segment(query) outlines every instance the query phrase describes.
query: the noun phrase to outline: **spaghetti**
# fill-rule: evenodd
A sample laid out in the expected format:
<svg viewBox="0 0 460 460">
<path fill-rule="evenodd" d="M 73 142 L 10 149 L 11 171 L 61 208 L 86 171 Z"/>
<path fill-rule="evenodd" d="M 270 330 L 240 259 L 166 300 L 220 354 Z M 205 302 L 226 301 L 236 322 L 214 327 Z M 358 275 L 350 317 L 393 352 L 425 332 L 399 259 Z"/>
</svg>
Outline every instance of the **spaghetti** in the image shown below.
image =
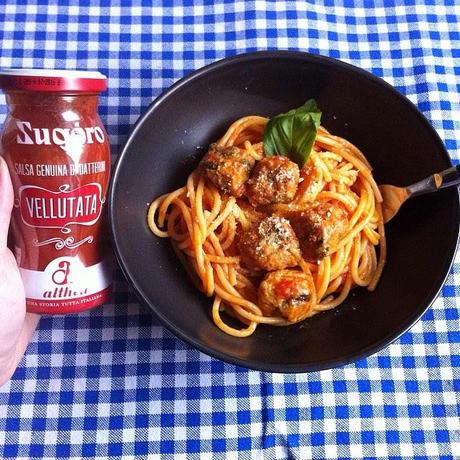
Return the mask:
<svg viewBox="0 0 460 460">
<path fill-rule="evenodd" d="M 269 211 L 252 207 L 245 196 L 237 197 L 222 192 L 198 167 L 188 178 L 186 185 L 173 192 L 160 196 L 151 203 L 147 218 L 150 229 L 158 237 L 171 239 L 175 249 L 197 285 L 208 297 L 214 297 L 212 317 L 217 327 L 235 337 L 246 337 L 251 335 L 259 324 L 285 326 L 293 323 L 276 310 L 268 314 L 258 302 L 258 292 L 262 276 L 267 273 L 244 264 L 237 243 L 238 235 L 253 227 Z M 386 256 L 386 245 L 382 214 L 382 197 L 372 175 L 371 167 L 362 153 L 348 141 L 332 135 L 323 127 L 319 127 L 310 156 L 302 169 L 297 191 L 292 201 L 271 206 L 270 213 L 301 210 L 313 203 L 322 203 L 339 208 L 348 216 L 340 238 L 322 259 L 312 261 L 296 255 L 297 265 L 291 268 L 313 280 L 309 286 L 309 308 L 296 322 L 323 311 L 335 308 L 346 299 L 352 288 L 359 286 L 374 290 L 381 275 Z M 221 148 L 237 147 L 257 163 L 264 157 L 262 141 L 268 119 L 260 116 L 248 116 L 234 122 L 216 145 Z M 242 323 L 242 327 L 234 326 L 234 320 L 224 321 L 222 311 Z"/>
</svg>

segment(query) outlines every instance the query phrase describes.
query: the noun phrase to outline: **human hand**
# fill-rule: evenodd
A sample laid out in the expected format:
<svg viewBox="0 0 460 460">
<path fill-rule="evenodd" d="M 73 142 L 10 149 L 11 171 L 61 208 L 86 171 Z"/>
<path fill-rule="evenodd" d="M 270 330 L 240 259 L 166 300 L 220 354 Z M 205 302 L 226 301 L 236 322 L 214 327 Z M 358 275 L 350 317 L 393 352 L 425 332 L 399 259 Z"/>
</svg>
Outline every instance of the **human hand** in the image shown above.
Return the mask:
<svg viewBox="0 0 460 460">
<path fill-rule="evenodd" d="M 14 256 L 7 246 L 7 237 L 13 203 L 13 190 L 7 166 L 4 160 L 0 156 L 0 386 L 8 380 L 14 372 L 24 353 L 30 339 L 38 323 L 40 316 L 26 312 L 24 288 L 16 261 Z"/>
</svg>

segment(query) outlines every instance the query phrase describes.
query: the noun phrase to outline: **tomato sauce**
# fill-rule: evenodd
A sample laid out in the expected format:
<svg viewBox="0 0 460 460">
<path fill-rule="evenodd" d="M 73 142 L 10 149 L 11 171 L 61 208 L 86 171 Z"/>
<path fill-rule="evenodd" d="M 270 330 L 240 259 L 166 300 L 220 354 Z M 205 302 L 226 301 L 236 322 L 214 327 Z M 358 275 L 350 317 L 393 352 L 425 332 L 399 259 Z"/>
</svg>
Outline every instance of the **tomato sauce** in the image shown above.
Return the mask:
<svg viewBox="0 0 460 460">
<path fill-rule="evenodd" d="M 98 114 L 98 97 L 100 92 L 106 89 L 106 78 L 98 72 L 47 71 L 43 70 L 13 70 L 0 72 L 0 87 L 5 92 L 9 111 L 2 133 L 0 151 L 8 166 L 13 183 L 15 199 L 11 223 L 12 245 L 25 286 L 27 311 L 45 314 L 72 313 L 102 305 L 109 297 L 111 281 L 111 270 L 105 221 L 105 204 L 110 172 L 110 152 L 108 136 Z"/>
<path fill-rule="evenodd" d="M 276 296 L 282 299 L 289 299 L 296 296 L 298 291 L 297 284 L 294 280 L 286 279 L 276 283 L 275 288 L 274 288 Z"/>
</svg>

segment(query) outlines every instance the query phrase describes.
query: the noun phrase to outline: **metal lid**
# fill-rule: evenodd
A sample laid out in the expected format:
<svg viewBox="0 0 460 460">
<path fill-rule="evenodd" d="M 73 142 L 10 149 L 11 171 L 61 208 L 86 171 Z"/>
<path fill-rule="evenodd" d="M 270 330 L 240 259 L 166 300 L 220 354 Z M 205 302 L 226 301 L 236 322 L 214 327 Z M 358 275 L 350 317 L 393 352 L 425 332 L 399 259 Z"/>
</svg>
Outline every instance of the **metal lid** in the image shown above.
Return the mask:
<svg viewBox="0 0 460 460">
<path fill-rule="evenodd" d="M 107 80 L 106 76 L 97 71 L 58 70 L 56 69 L 0 69 L 0 88 L 4 90 L 50 91 L 100 92 L 105 90 L 107 86 L 106 82 Z"/>
</svg>

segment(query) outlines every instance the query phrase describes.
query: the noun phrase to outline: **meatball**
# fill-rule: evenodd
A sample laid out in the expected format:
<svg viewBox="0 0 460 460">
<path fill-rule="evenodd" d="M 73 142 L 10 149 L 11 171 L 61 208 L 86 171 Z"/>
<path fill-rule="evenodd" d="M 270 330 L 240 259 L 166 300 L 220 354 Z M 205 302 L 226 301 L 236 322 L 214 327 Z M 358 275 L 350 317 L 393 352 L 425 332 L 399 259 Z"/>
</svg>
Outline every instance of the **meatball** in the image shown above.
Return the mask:
<svg viewBox="0 0 460 460">
<path fill-rule="evenodd" d="M 252 169 L 255 163 L 255 159 L 247 152 L 235 146 L 223 147 L 213 143 L 200 163 L 201 169 L 209 180 L 224 193 L 239 197 L 244 193 L 245 185 L 249 178 Z"/>
<path fill-rule="evenodd" d="M 258 224 L 243 233 L 238 242 L 238 247 L 242 262 L 249 268 L 261 269 L 269 271 L 295 266 L 300 255 L 299 243 L 291 226 L 285 218 L 275 216 L 265 218 Z"/>
<path fill-rule="evenodd" d="M 297 322 L 305 318 L 308 314 L 312 306 L 312 293 L 315 290 L 313 278 L 300 271 L 292 270 L 279 270 L 267 274 L 259 286 L 258 295 L 258 305 L 266 316 L 273 316 L 279 314 L 291 322 Z"/>
<path fill-rule="evenodd" d="M 246 192 L 249 202 L 255 207 L 263 205 L 267 205 L 275 203 L 287 203 L 293 200 L 297 190 L 299 179 L 299 167 L 287 158 L 279 156 L 265 157 L 258 162 L 248 183 Z"/>
<path fill-rule="evenodd" d="M 335 248 L 346 231 L 348 220 L 347 213 L 340 207 L 326 202 L 310 204 L 307 208 L 301 211 L 292 212 L 287 216 L 298 239 L 303 257 L 308 261 L 315 262 L 322 259 L 330 254 L 331 250 Z"/>
</svg>

